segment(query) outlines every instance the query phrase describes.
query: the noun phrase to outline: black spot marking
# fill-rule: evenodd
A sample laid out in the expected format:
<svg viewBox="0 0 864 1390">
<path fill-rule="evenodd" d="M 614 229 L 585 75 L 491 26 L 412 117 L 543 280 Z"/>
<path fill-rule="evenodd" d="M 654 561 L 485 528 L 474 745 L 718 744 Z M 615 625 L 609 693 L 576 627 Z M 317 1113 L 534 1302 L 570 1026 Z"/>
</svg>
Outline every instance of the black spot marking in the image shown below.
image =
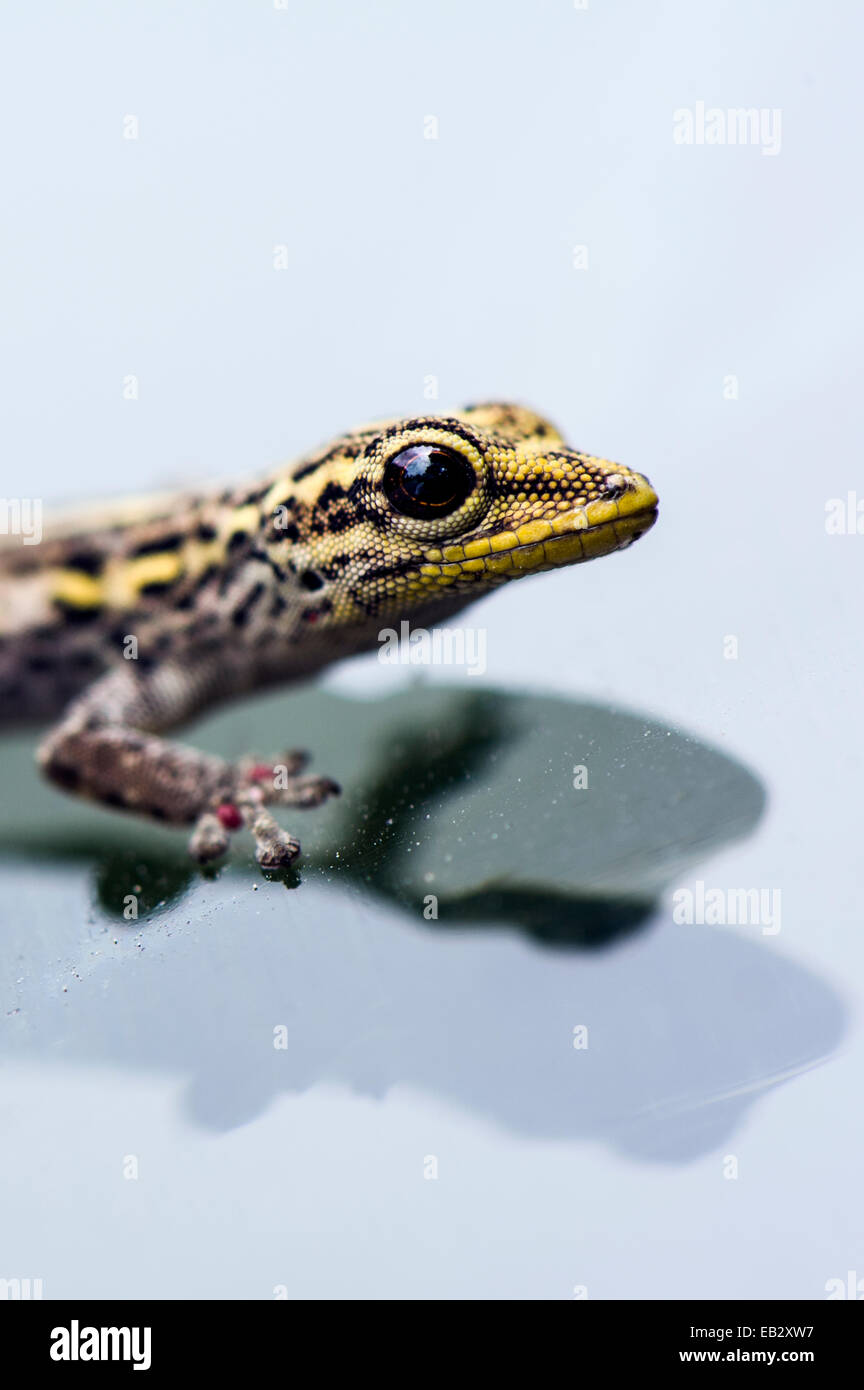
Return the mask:
<svg viewBox="0 0 864 1390">
<path fill-rule="evenodd" d="M 357 519 L 356 514 L 345 508 L 335 511 L 328 517 L 328 529 L 333 533 L 338 534 L 348 529 L 354 524 Z"/>
<path fill-rule="evenodd" d="M 178 551 L 185 541 L 185 536 L 179 533 L 169 533 L 169 534 L 140 543 L 129 552 L 130 556 L 134 558 L 170 551 Z"/>
<path fill-rule="evenodd" d="M 271 489 L 272 483 L 268 482 L 248 494 L 242 500 L 241 505 L 254 505 L 260 503 L 267 496 Z"/>
<path fill-rule="evenodd" d="M 196 588 L 199 592 L 217 576 L 220 572 L 219 566 L 215 564 L 210 564 L 202 573 L 199 577 L 197 583 Z"/>
<path fill-rule="evenodd" d="M 416 560 L 408 559 L 387 564 L 365 571 L 364 580 L 389 577 L 406 574 L 409 570 L 416 568 Z"/>
<path fill-rule="evenodd" d="M 286 575 L 285 571 L 272 557 L 269 552 L 263 549 L 257 548 L 250 552 L 250 557 L 268 565 L 279 580 L 284 582 Z"/>
<path fill-rule="evenodd" d="M 255 585 L 232 613 L 232 621 L 235 626 L 242 627 L 247 623 L 255 606 L 265 591 L 265 586 L 260 582 Z"/>
<path fill-rule="evenodd" d="M 293 475 L 293 481 L 299 481 L 310 476 L 322 466 L 326 460 L 321 458 L 306 464 L 299 468 Z"/>
<path fill-rule="evenodd" d="M 329 481 L 321 493 L 318 500 L 320 505 L 327 506 L 334 502 L 341 501 L 347 497 L 346 490 L 339 484 L 333 481 Z"/>
<path fill-rule="evenodd" d="M 197 538 L 203 542 L 211 542 L 216 539 L 218 533 L 215 527 L 209 523 L 202 522 L 198 525 L 196 533 Z"/>
<path fill-rule="evenodd" d="M 356 439 L 350 440 L 344 440 L 335 444 L 324 454 L 311 460 L 303 465 L 292 475 L 295 482 L 311 475 L 323 466 L 335 458 L 343 458 L 349 460 L 356 459 L 363 449 L 365 440 Z M 374 431 L 370 431 L 364 438 L 374 438 Z"/>
<path fill-rule="evenodd" d="M 334 557 L 325 564 L 321 566 L 321 572 L 329 579 L 337 579 L 350 565 L 354 557 L 347 553 L 342 553 Z"/>
<path fill-rule="evenodd" d="M 104 562 L 104 556 L 94 551 L 77 551 L 72 553 L 66 558 L 64 567 L 79 571 L 94 578 L 100 575 Z"/>
<path fill-rule="evenodd" d="M 79 608 L 58 598 L 54 600 L 55 608 L 66 623 L 73 625 L 82 625 L 96 621 L 102 616 L 104 610 L 101 605 L 90 608 Z"/>
<path fill-rule="evenodd" d="M 303 588 L 311 592 L 319 590 L 323 587 L 325 582 L 323 577 L 316 571 L 312 569 L 306 569 L 300 576 L 299 582 Z"/>
<path fill-rule="evenodd" d="M 176 583 L 176 581 L 152 581 L 141 586 L 138 593 L 143 597 L 149 598 L 162 596 L 170 591 Z"/>
</svg>

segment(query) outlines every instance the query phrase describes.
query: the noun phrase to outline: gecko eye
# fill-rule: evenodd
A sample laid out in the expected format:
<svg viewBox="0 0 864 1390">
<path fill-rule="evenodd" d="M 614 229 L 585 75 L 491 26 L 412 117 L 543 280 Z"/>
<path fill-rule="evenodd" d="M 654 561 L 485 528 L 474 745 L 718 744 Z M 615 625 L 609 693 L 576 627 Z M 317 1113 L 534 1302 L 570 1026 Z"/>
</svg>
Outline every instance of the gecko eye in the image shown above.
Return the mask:
<svg viewBox="0 0 864 1390">
<path fill-rule="evenodd" d="M 454 450 L 431 444 L 412 446 L 395 455 L 385 466 L 383 485 L 385 493 L 396 510 L 409 517 L 430 520 L 449 515 L 460 507 L 475 486 L 476 481 L 473 470 L 465 458 Z"/>
</svg>

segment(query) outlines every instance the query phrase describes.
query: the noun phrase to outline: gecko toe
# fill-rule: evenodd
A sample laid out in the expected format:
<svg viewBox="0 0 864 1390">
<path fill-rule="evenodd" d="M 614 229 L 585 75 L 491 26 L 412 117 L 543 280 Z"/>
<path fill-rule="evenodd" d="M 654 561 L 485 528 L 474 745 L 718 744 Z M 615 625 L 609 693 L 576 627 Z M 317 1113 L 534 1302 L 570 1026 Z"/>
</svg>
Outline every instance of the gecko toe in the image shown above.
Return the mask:
<svg viewBox="0 0 864 1390">
<path fill-rule="evenodd" d="M 301 846 L 299 840 L 282 831 L 278 838 L 274 836 L 268 836 L 266 840 L 260 838 L 256 845 L 255 856 L 258 863 L 263 869 L 280 869 L 288 866 L 296 860 L 300 853 Z"/>
<path fill-rule="evenodd" d="M 206 813 L 199 818 L 189 842 L 189 850 L 192 857 L 201 864 L 210 863 L 226 854 L 229 844 L 229 833 L 218 817 L 211 813 Z"/>
</svg>

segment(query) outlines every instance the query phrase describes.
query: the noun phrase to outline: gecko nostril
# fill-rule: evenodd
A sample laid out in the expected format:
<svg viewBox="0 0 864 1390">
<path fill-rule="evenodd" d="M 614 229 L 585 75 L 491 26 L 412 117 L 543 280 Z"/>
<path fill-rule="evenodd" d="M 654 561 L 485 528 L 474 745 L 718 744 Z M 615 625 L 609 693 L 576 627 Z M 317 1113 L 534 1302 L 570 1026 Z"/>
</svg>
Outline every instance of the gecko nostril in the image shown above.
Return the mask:
<svg viewBox="0 0 864 1390">
<path fill-rule="evenodd" d="M 605 479 L 604 488 L 604 495 L 607 500 L 616 500 L 630 490 L 631 484 L 629 480 L 619 473 L 611 474 Z"/>
</svg>

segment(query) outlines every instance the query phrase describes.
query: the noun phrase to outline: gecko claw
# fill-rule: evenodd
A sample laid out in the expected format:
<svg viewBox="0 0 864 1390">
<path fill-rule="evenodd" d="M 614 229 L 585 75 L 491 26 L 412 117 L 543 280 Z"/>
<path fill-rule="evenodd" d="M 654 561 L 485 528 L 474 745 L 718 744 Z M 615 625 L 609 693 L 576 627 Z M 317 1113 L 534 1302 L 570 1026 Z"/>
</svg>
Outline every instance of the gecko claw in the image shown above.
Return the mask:
<svg viewBox="0 0 864 1390">
<path fill-rule="evenodd" d="M 255 858 L 261 868 L 270 870 L 284 868 L 293 863 L 299 855 L 301 847 L 299 841 L 282 830 L 274 822 L 272 827 L 260 826 L 254 831 L 256 840 Z"/>
</svg>

